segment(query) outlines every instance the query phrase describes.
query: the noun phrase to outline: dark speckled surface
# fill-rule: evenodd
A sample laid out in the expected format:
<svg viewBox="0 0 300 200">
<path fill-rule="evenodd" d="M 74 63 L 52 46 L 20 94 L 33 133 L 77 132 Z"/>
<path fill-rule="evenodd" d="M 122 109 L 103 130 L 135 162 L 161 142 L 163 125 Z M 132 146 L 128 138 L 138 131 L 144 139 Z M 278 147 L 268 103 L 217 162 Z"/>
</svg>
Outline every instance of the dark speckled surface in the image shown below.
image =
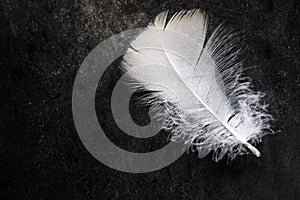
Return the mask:
<svg viewBox="0 0 300 200">
<path fill-rule="evenodd" d="M 282 199 L 300 199 L 300 131 L 300 2 L 296 0 L 274 1 L 269 0 L 237 1 L 232 0 L 162 1 L 113 0 L 37 1 L 1 0 L 0 5 L 0 124 L 0 191 L 5 199 L 134 199 Z M 203 159 L 198 159 L 195 153 L 186 154 L 169 166 L 161 170 L 145 174 L 130 174 L 116 171 L 105 166 L 93 158 L 84 147 L 79 139 L 72 120 L 71 103 L 72 88 L 75 76 L 80 65 L 89 52 L 102 41 L 117 33 L 131 28 L 144 26 L 160 12 L 168 9 L 172 12 L 192 8 L 201 8 L 206 10 L 210 17 L 210 31 L 223 21 L 243 34 L 247 53 L 246 66 L 257 66 L 246 71 L 252 77 L 255 88 L 266 93 L 265 101 L 269 102 L 271 113 L 275 118 L 274 129 L 281 132 L 273 136 L 266 136 L 258 146 L 262 153 L 262 157 L 258 159 L 251 155 L 240 157 L 228 165 L 225 159 L 217 164 L 211 160 L 211 155 Z M 108 99 L 112 85 L 120 75 L 113 65 L 101 79 L 98 95 L 104 95 L 97 103 L 97 110 L 100 123 L 110 136 L 111 140 L 123 148 L 134 150 L 147 150 L 162 145 L 163 141 L 158 138 L 145 142 L 123 136 L 110 117 Z M 132 112 L 143 116 L 138 118 L 141 124 L 149 119 L 141 109 L 133 106 Z"/>
</svg>

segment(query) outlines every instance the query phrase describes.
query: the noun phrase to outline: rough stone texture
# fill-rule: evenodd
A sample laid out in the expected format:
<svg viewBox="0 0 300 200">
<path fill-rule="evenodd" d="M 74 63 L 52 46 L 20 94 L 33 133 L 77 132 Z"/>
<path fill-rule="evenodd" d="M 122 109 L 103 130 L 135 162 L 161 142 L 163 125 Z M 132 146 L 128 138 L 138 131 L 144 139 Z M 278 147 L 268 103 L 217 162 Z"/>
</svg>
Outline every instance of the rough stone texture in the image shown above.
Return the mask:
<svg viewBox="0 0 300 200">
<path fill-rule="evenodd" d="M 300 3 L 296 0 L 277 1 L 265 0 L 242 1 L 226 0 L 207 0 L 191 1 L 173 0 L 163 1 L 111 0 L 37 1 L 1 0 L 0 5 L 0 89 L 1 93 L 0 104 L 0 190 L 5 199 L 177 199 L 300 199 L 300 158 L 299 154 L 300 104 Z M 256 89 L 264 91 L 267 95 L 265 100 L 270 103 L 270 110 L 275 119 L 273 128 L 280 133 L 274 136 L 266 136 L 258 147 L 262 153 L 262 157 L 258 159 L 251 155 L 240 157 L 229 164 L 224 160 L 218 163 L 211 161 L 211 155 L 203 159 L 198 159 L 195 153 L 186 154 L 171 165 L 161 170 L 145 174 L 130 174 L 116 171 L 105 166 L 93 158 L 83 146 L 75 130 L 72 118 L 71 105 L 72 85 L 78 69 L 84 58 L 97 44 L 115 34 L 131 28 L 144 26 L 160 12 L 168 9 L 172 12 L 192 8 L 201 8 L 206 10 L 210 17 L 210 31 L 222 22 L 242 32 L 247 49 L 246 66 L 256 66 L 246 71 L 252 78 Z M 161 145 L 161 139 L 155 139 L 145 142 L 124 136 L 115 126 L 113 120 L 110 116 L 108 101 L 101 97 L 97 104 L 99 121 L 115 143 L 126 149 L 144 151 Z M 110 89 L 120 74 L 113 68 L 101 80 L 98 95 L 109 98 L 109 93 L 104 89 Z M 132 107 L 133 117 L 142 109 Z M 144 111 L 139 123 L 148 119 Z"/>
</svg>

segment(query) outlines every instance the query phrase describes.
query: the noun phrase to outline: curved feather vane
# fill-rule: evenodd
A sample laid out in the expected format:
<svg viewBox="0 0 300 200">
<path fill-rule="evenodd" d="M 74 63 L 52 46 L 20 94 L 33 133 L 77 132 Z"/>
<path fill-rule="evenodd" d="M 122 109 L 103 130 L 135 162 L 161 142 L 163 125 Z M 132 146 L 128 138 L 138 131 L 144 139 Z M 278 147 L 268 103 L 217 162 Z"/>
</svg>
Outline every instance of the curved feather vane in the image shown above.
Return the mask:
<svg viewBox="0 0 300 200">
<path fill-rule="evenodd" d="M 263 94 L 252 91 L 249 80 L 242 76 L 242 64 L 238 58 L 239 52 L 236 48 L 237 41 L 234 33 L 225 30 L 220 25 L 205 43 L 207 26 L 207 18 L 199 9 L 175 13 L 167 23 L 167 12 L 163 12 L 156 17 L 154 24 L 150 24 L 145 31 L 140 34 L 138 38 L 131 43 L 131 47 L 123 58 L 122 67 L 132 79 L 130 83 L 134 90 L 151 92 L 143 99 L 144 103 L 151 105 L 151 109 L 159 110 L 159 106 L 163 106 L 165 111 L 156 113 L 163 121 L 163 128 L 171 132 L 172 141 L 182 141 L 198 151 L 200 157 L 206 156 L 210 151 L 214 151 L 213 158 L 217 161 L 223 158 L 226 154 L 231 159 L 250 151 L 258 157 L 260 153 L 253 145 L 261 140 L 262 135 L 272 132 L 270 125 L 271 116 L 267 114 L 266 105 L 261 105 L 260 100 Z"/>
</svg>

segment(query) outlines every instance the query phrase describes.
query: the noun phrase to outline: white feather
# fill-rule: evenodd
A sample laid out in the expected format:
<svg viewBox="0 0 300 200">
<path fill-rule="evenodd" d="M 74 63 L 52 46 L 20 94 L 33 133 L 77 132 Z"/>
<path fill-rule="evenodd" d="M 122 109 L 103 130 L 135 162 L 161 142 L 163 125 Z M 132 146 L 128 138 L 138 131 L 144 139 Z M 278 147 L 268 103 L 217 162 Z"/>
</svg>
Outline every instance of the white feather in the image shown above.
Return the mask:
<svg viewBox="0 0 300 200">
<path fill-rule="evenodd" d="M 261 105 L 260 100 L 263 94 L 252 91 L 250 83 L 247 78 L 242 77 L 242 63 L 238 60 L 239 51 L 234 49 L 237 41 L 233 33 L 224 29 L 220 26 L 215 30 L 205 44 L 207 25 L 206 16 L 199 10 L 177 12 L 167 23 L 167 12 L 162 13 L 156 17 L 154 24 L 150 24 L 145 31 L 140 34 L 138 38 L 131 43 L 132 47 L 123 58 L 122 67 L 132 78 L 131 85 L 135 90 L 152 92 L 142 101 L 151 105 L 152 109 L 157 109 L 160 104 L 165 108 L 163 113 L 156 114 L 163 119 L 163 128 L 171 132 L 173 141 L 183 141 L 188 145 L 196 148 L 200 157 L 206 156 L 210 151 L 214 151 L 213 158 L 218 162 L 226 153 L 230 159 L 245 153 L 249 150 L 259 157 L 261 153 L 252 145 L 260 141 L 262 136 L 271 131 L 269 121 L 273 118 L 266 112 L 266 105 Z M 154 47 L 150 49 L 144 48 L 148 44 Z"/>
</svg>

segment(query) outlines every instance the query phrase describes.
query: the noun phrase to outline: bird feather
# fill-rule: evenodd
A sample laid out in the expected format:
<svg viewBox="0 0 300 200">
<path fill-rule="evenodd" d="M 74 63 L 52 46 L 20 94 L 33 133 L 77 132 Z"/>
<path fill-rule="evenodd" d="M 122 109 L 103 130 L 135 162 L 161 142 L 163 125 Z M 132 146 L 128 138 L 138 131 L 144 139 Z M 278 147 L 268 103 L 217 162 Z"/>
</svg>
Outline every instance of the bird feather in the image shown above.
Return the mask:
<svg viewBox="0 0 300 200">
<path fill-rule="evenodd" d="M 216 28 L 207 40 L 207 16 L 199 9 L 177 12 L 168 21 L 168 12 L 161 13 L 155 19 L 135 40 L 131 42 L 131 46 L 123 58 L 121 67 L 131 78 L 130 87 L 137 91 L 145 91 L 149 92 L 142 102 L 151 105 L 151 109 L 159 111 L 156 115 L 163 120 L 163 128 L 171 133 L 171 140 L 183 142 L 193 149 L 197 150 L 200 158 L 204 157 L 213 150 L 213 160 L 218 161 L 226 155 L 233 160 L 236 156 L 251 152 L 259 158 L 260 152 L 253 146 L 261 141 L 262 136 L 272 132 L 270 125 L 272 117 L 267 110 L 267 105 L 261 103 L 262 93 L 253 91 L 249 78 L 243 76 L 242 63 L 239 58 L 238 40 L 235 33 L 227 30 L 221 25 Z M 151 45 L 153 48 L 144 48 Z M 163 111 L 159 109 L 162 105 Z"/>
</svg>

